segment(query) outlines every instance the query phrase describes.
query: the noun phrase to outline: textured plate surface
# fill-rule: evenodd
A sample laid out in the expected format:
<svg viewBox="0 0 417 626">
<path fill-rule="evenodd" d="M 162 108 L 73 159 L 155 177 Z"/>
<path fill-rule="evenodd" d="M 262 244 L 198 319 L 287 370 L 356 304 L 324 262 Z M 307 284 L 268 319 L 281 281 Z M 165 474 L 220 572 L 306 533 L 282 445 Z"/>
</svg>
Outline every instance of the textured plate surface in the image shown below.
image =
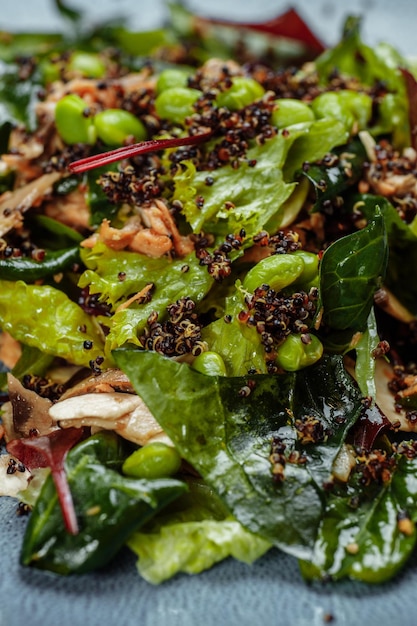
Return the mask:
<svg viewBox="0 0 417 626">
<path fill-rule="evenodd" d="M 251 626 L 257 624 L 284 626 L 322 626 L 328 623 L 343 626 L 362 624 L 367 626 L 416 625 L 415 598 L 417 583 L 417 557 L 413 558 L 406 570 L 391 583 L 373 587 L 353 582 L 331 585 L 306 585 L 302 580 L 295 560 L 276 551 L 272 551 L 251 567 L 229 560 L 198 576 L 180 576 L 158 587 L 153 587 L 139 578 L 135 570 L 135 559 L 129 551 L 124 551 L 112 565 L 102 572 L 78 577 L 63 578 L 19 566 L 18 559 L 26 518 L 16 517 L 16 501 L 6 498 L 0 498 L 0 625 L 67 626 L 95 625 L 140 626 Z M 397 46 L 402 53 L 417 56 L 415 29 L 417 21 L 417 5 L 407 0 L 352 0 L 345 2 L 334 0 L 301 0 L 292 2 L 323 41 L 331 45 L 339 39 L 344 16 L 351 13 L 364 15 L 363 35 L 366 42 L 372 45 L 384 39 Z M 149 28 L 155 26 L 167 16 L 163 0 L 117 0 L 89 0 L 88 11 L 92 20 L 100 20 L 115 15 L 128 15 L 131 26 Z M 1 2 L 0 29 L 49 30 L 60 27 L 61 23 L 48 0 L 20 0 L 16 2 Z M 209 3 L 196 0 L 190 0 L 187 5 L 204 13 L 229 18 L 235 16 L 250 20 L 272 17 L 288 7 L 287 2 L 276 0 L 213 0 Z M 72 0 L 72 6 L 84 6 L 84 0 Z"/>
</svg>

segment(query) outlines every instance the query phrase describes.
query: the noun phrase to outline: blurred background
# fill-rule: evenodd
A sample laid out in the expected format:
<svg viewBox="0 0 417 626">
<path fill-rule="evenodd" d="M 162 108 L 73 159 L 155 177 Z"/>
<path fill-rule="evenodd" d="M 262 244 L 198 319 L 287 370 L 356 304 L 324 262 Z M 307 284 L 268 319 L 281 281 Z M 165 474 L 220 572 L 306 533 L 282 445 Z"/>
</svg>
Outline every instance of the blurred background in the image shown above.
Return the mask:
<svg viewBox="0 0 417 626">
<path fill-rule="evenodd" d="M 261 21 L 275 17 L 291 7 L 296 8 L 317 36 L 327 45 L 333 45 L 339 40 L 343 24 L 347 15 L 363 15 L 362 33 L 364 41 L 371 46 L 381 41 L 385 41 L 395 45 L 400 52 L 408 56 L 417 57 L 416 29 L 417 25 L 417 3 L 411 0 L 210 0 L 188 0 L 182 3 L 189 9 L 205 16 L 246 21 Z M 66 0 L 67 5 L 76 9 L 82 9 L 93 23 L 125 16 L 131 29 L 150 29 L 160 26 L 168 16 L 167 2 L 162 0 L 85 0 Z M 63 23 L 51 0 L 18 0 L 12 1 L 0 0 L 0 30 L 39 31 L 50 31 L 62 29 Z"/>
</svg>

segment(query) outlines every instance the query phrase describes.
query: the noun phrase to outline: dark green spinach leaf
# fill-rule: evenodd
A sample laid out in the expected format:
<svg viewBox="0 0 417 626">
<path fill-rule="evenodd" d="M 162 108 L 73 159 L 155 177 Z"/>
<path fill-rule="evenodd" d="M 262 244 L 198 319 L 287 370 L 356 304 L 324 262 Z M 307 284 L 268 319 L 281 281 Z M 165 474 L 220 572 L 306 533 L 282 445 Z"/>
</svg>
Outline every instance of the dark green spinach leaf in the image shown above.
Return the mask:
<svg viewBox="0 0 417 626">
<path fill-rule="evenodd" d="M 396 465 L 389 480 L 362 485 L 356 473 L 347 486 L 330 496 L 318 536 L 312 562 L 301 564 L 302 574 L 309 579 L 330 577 L 337 579 L 347 576 L 371 583 L 380 583 L 393 577 L 403 566 L 413 551 L 417 536 L 414 526 L 417 519 L 417 461 L 414 454 L 395 454 Z M 409 520 L 410 524 L 406 521 L 402 526 L 401 519 Z M 414 449 L 412 443 L 409 449 L 409 453 Z"/>
<path fill-rule="evenodd" d="M 321 301 L 323 308 L 323 321 L 326 327 L 331 331 L 346 331 L 346 337 L 366 328 L 367 320 L 373 304 L 373 297 L 375 292 L 380 286 L 384 278 L 387 264 L 388 250 L 385 222 L 378 208 L 374 204 L 374 215 L 366 227 L 359 231 L 344 237 L 336 241 L 328 248 L 323 256 L 320 269 L 320 287 Z"/>
<path fill-rule="evenodd" d="M 413 314 L 417 316 L 417 283 L 415 279 L 417 268 L 417 245 L 416 224 L 408 225 L 401 218 L 396 210 L 387 198 L 365 194 L 356 194 L 349 199 L 347 207 L 359 209 L 368 221 L 374 219 L 377 206 L 384 218 L 389 246 L 389 262 L 384 283 L 407 309 Z"/>
<path fill-rule="evenodd" d="M 68 453 L 65 464 L 68 480 L 81 531 L 75 536 L 65 530 L 56 492 L 51 476 L 47 479 L 30 517 L 23 543 L 21 555 L 21 563 L 64 574 L 84 573 L 103 566 L 119 551 L 131 533 L 147 521 L 156 513 L 186 490 L 186 484 L 174 479 L 141 480 L 124 477 L 118 471 L 126 455 L 119 438 L 109 431 L 103 431 L 80 443 Z"/>
<path fill-rule="evenodd" d="M 358 181 L 362 173 L 362 168 L 363 164 L 366 159 L 366 154 L 362 143 L 357 139 L 342 148 L 335 148 L 328 159 L 315 163 L 309 164 L 308 168 L 299 171 L 298 176 L 304 176 L 312 183 L 316 196 L 316 202 L 312 211 L 315 212 L 321 210 L 325 201 L 343 193 Z"/>
<path fill-rule="evenodd" d="M 182 364 L 177 363 L 152 352 L 125 349 L 112 352 L 116 363 L 129 377 L 136 390 L 187 461 L 195 467 L 206 481 L 217 493 L 238 521 L 254 533 L 262 536 L 275 545 L 292 554 L 309 559 L 322 513 L 323 482 L 329 478 L 333 461 L 349 426 L 357 419 L 360 409 L 360 397 L 344 371 L 339 357 L 325 358 L 318 364 L 299 373 L 276 376 L 258 375 L 250 378 L 255 382 L 252 392 L 247 396 L 248 377 L 232 378 L 205 376 Z M 285 445 L 286 464 L 284 481 L 274 481 L 270 459 L 271 446 L 275 437 Z M 303 446 L 297 435 L 297 425 L 312 417 L 322 425 L 323 439 Z M 303 455 L 306 462 L 292 462 L 290 454 L 295 451 L 294 460 Z"/>
</svg>

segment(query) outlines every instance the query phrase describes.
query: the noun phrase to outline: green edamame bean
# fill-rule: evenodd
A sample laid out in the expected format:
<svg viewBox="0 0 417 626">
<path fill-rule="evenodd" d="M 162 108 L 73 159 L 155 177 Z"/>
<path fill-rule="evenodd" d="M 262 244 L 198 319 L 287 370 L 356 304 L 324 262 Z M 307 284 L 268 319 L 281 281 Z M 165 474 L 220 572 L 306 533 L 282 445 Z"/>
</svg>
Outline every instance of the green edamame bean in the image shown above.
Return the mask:
<svg viewBox="0 0 417 626">
<path fill-rule="evenodd" d="M 161 72 L 157 79 L 156 88 L 157 93 L 159 94 L 166 90 L 171 88 L 182 87 L 187 87 L 187 81 L 190 74 L 189 70 L 174 68 L 170 68 Z"/>
<path fill-rule="evenodd" d="M 87 78 L 100 78 L 104 76 L 106 72 L 106 66 L 100 57 L 96 53 L 83 52 L 79 51 L 72 54 L 69 61 L 68 68 L 73 71 L 78 73 Z"/>
<path fill-rule="evenodd" d="M 315 120 L 315 116 L 311 108 L 305 103 L 299 100 L 287 98 L 289 99 L 280 99 L 276 101 L 277 107 L 273 112 L 271 117 L 273 125 L 279 128 L 285 128 L 292 125 L 307 122 L 311 122 Z"/>
<path fill-rule="evenodd" d="M 262 86 L 254 79 L 247 77 L 237 76 L 232 79 L 232 86 L 228 89 L 217 96 L 216 101 L 218 107 L 225 107 L 231 110 L 237 110 L 249 105 L 261 98 L 265 92 Z"/>
<path fill-rule="evenodd" d="M 146 139 L 146 129 L 142 122 L 131 113 L 122 109 L 107 109 L 95 115 L 94 119 L 94 123 L 98 137 L 107 145 L 114 145 L 112 146 L 123 145 L 128 136 L 133 136 L 137 142 Z"/>
<path fill-rule="evenodd" d="M 191 116 L 194 112 L 193 105 L 202 94 L 199 90 L 183 87 L 172 87 L 167 89 L 158 95 L 155 101 L 155 107 L 157 115 L 161 118 L 166 119 L 174 123 L 181 124 L 184 122 L 185 118 Z"/>
<path fill-rule="evenodd" d="M 248 291 L 252 292 L 263 284 L 267 284 L 271 288 L 276 291 L 280 291 L 292 283 L 300 277 L 305 267 L 303 257 L 292 254 L 277 254 L 264 258 L 249 270 L 243 282 L 243 288 Z"/>
<path fill-rule="evenodd" d="M 207 351 L 200 354 L 201 355 L 196 356 L 192 364 L 192 368 L 204 374 L 214 376 L 226 376 L 226 367 L 224 362 L 221 356 L 217 352 L 211 351 Z"/>
<path fill-rule="evenodd" d="M 312 283 L 312 281 L 316 281 L 318 279 L 319 263 L 319 259 L 317 254 L 302 250 L 296 250 L 293 254 L 298 257 L 302 259 L 304 263 L 304 268 L 296 283 Z"/>
<path fill-rule="evenodd" d="M 88 115 L 89 108 L 86 102 L 79 96 L 75 94 L 70 94 L 65 96 L 56 104 L 55 113 L 55 123 L 59 134 L 64 141 L 68 144 L 85 143 L 94 144 L 96 140 L 96 133 L 93 118 Z"/>
<path fill-rule="evenodd" d="M 313 364 L 320 359 L 323 353 L 323 346 L 320 340 L 313 334 L 309 335 L 310 343 L 304 343 L 300 335 L 290 334 L 279 348 L 277 352 L 276 361 L 277 365 L 290 372 L 296 371 Z"/>
<path fill-rule="evenodd" d="M 167 477 L 177 473 L 181 464 L 181 457 L 175 448 L 161 442 L 152 442 L 133 452 L 124 462 L 122 468 L 123 473 L 130 477 L 149 479 Z"/>
</svg>

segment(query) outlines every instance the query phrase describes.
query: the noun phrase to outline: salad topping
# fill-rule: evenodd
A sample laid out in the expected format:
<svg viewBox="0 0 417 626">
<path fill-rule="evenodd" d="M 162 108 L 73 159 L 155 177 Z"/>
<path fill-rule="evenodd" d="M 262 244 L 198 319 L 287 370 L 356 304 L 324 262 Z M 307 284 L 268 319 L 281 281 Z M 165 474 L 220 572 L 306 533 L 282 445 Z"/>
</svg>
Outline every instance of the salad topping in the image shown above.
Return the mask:
<svg viewBox="0 0 417 626">
<path fill-rule="evenodd" d="M 294 11 L 268 23 L 243 27 L 197 19 L 174 4 L 171 27 L 154 33 L 133 33 L 123 27 L 106 25 L 85 38 L 46 37 L 23 59 L 19 34 L 1 47 L 0 95 L 5 113 L 0 125 L 0 351 L 3 399 L 1 432 L 6 447 L 0 458 L 0 494 L 15 497 L 30 514 L 20 556 L 21 563 L 62 574 L 83 573 L 107 565 L 125 543 L 138 555 L 138 570 L 146 580 L 156 584 L 180 572 L 197 573 L 230 556 L 249 563 L 276 547 L 296 557 L 306 580 L 351 578 L 381 583 L 399 572 L 414 549 L 417 517 L 416 411 L 417 211 L 415 68 L 386 43 L 371 49 L 360 38 L 360 20 L 349 18 L 339 45 L 326 50 Z"/>
</svg>

